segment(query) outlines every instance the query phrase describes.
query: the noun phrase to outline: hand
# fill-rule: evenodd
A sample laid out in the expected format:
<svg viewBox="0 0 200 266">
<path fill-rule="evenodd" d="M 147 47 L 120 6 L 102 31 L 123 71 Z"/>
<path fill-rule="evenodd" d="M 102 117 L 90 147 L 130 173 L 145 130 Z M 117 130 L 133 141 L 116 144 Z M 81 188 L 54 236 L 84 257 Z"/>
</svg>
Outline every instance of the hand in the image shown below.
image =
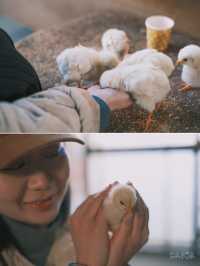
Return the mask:
<svg viewBox="0 0 200 266">
<path fill-rule="evenodd" d="M 70 224 L 72 239 L 74 243 L 76 254 L 76 262 L 89 266 L 107 266 L 109 254 L 109 244 L 108 229 L 105 217 L 104 218 L 102 205 L 111 187 L 111 184 L 108 188 L 99 194 L 90 196 L 88 198 L 75 212 L 70 218 Z"/>
<path fill-rule="evenodd" d="M 103 89 L 100 88 L 100 86 L 93 86 L 88 89 L 88 93 L 89 91 L 90 95 L 97 96 L 106 102 L 106 103 L 112 111 L 118 110 L 122 109 L 127 108 L 133 104 L 132 100 L 131 100 L 129 95 L 125 92 L 114 89 L 109 88 Z"/>
<path fill-rule="evenodd" d="M 135 208 L 134 212 L 131 211 L 127 213 L 123 220 L 123 221 L 118 230 L 114 234 L 111 240 L 110 247 L 110 252 L 108 266 L 122 266 L 127 265 L 129 261 L 144 245 L 148 241 L 149 233 L 148 223 L 149 219 L 149 211 L 139 193 L 137 193 L 137 204 Z"/>
</svg>

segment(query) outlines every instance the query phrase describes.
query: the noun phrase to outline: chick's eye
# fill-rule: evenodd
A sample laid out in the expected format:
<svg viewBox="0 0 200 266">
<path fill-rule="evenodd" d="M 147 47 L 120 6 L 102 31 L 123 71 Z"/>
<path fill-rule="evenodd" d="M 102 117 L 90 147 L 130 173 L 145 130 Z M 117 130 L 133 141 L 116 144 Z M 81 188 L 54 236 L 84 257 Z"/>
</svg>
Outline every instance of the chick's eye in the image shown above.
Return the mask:
<svg viewBox="0 0 200 266">
<path fill-rule="evenodd" d="M 122 201 L 120 201 L 120 204 L 124 206 L 125 206 L 124 202 Z"/>
<path fill-rule="evenodd" d="M 182 61 L 187 62 L 189 60 L 186 58 Z"/>
</svg>

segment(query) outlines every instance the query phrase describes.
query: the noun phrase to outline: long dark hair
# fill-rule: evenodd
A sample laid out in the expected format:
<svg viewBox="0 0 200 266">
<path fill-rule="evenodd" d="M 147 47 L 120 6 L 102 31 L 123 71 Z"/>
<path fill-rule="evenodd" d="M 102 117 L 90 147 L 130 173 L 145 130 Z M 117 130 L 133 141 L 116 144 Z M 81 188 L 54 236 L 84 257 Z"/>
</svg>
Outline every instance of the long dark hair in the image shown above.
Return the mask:
<svg viewBox="0 0 200 266">
<path fill-rule="evenodd" d="M 3 256 L 0 255 L 0 266 L 10 266 L 8 264 L 3 257 Z"/>
<path fill-rule="evenodd" d="M 0 253 L 5 249 L 9 248 L 11 245 L 15 244 L 15 241 L 8 227 L 4 221 L 3 220 L 1 216 L 0 217 Z"/>
<path fill-rule="evenodd" d="M 14 245 L 15 245 L 15 240 L 10 231 L 8 227 L 4 221 L 3 220 L 1 216 L 0 217 L 0 254 L 3 250 L 8 248 Z M 2 255 L 0 255 L 0 261 L 0 265 L 4 266 L 8 266 L 8 265 Z"/>
</svg>

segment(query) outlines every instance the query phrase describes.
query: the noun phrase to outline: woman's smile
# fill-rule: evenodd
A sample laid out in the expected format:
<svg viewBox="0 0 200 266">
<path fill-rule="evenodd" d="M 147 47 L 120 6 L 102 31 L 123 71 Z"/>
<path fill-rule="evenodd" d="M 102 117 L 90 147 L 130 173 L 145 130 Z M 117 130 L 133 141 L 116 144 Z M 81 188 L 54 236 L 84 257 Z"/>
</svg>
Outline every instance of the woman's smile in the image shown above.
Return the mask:
<svg viewBox="0 0 200 266">
<path fill-rule="evenodd" d="M 25 203 L 26 206 L 29 207 L 36 209 L 39 209 L 44 210 L 48 209 L 54 205 L 56 202 L 57 204 L 57 194 L 58 193 L 54 194 L 45 198 L 46 199 L 38 200 L 31 202 Z"/>
</svg>

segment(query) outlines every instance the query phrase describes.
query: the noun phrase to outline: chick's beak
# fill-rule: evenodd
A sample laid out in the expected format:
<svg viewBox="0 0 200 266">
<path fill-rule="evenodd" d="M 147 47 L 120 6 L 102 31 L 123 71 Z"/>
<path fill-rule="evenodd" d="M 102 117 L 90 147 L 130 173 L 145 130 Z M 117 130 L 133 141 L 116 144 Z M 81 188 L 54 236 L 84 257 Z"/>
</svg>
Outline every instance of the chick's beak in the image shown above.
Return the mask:
<svg viewBox="0 0 200 266">
<path fill-rule="evenodd" d="M 182 65 L 184 62 L 184 60 L 177 60 L 176 62 L 176 66 Z"/>
</svg>

